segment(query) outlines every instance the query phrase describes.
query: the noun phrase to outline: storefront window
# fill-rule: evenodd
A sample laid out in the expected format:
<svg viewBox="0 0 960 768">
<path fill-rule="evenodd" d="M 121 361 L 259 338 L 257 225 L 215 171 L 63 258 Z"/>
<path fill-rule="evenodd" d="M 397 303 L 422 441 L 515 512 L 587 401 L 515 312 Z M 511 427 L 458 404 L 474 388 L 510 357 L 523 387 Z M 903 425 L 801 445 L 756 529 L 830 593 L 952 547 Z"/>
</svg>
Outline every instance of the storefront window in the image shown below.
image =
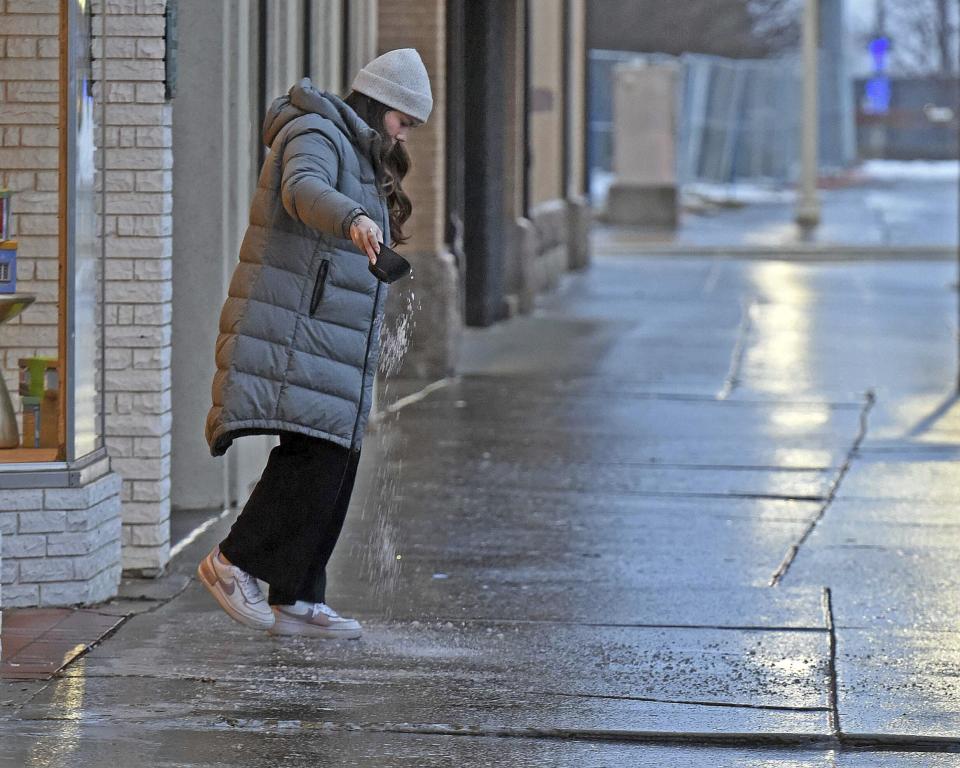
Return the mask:
<svg viewBox="0 0 960 768">
<path fill-rule="evenodd" d="M 18 29 L 25 16 L 0 11 L 0 38 L 5 37 L 8 65 L 0 85 L 6 98 L 0 113 L 0 131 L 4 136 L 0 165 L 0 357 L 3 367 L 3 385 L 0 389 L 0 472 L 21 469 L 25 463 L 74 461 L 102 448 L 103 255 L 97 206 L 96 148 L 102 133 L 95 107 L 91 41 L 93 20 L 89 0 L 61 0 L 58 14 L 31 16 L 29 29 Z"/>
</svg>

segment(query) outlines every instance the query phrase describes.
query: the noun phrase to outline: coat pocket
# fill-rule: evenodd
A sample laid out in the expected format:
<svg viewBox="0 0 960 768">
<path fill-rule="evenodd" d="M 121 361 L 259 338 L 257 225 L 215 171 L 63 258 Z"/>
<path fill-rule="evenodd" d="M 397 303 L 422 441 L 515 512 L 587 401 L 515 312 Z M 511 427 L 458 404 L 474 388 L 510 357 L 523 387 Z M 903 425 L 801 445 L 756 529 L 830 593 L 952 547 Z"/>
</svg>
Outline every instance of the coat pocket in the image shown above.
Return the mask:
<svg viewBox="0 0 960 768">
<path fill-rule="evenodd" d="M 320 263 L 314 287 L 310 305 L 310 315 L 314 316 L 323 295 L 330 264 L 329 260 L 324 259 Z"/>
</svg>

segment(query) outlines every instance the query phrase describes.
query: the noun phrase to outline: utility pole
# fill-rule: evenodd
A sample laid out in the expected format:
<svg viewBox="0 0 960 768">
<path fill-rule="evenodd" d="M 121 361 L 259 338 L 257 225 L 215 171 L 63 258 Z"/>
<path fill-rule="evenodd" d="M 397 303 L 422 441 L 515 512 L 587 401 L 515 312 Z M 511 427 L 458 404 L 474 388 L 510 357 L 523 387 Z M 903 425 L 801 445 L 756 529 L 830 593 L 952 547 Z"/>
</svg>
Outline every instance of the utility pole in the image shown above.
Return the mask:
<svg viewBox="0 0 960 768">
<path fill-rule="evenodd" d="M 821 166 L 834 169 L 848 167 L 856 158 L 856 127 L 853 83 L 849 73 L 847 35 L 847 25 L 845 19 L 845 8 L 848 0 L 819 0 L 818 42 L 819 56 L 818 66 L 819 104 L 820 111 L 819 120 L 818 155 Z"/>
<path fill-rule="evenodd" d="M 937 0 L 937 20 L 938 24 L 937 33 L 938 46 L 940 54 L 940 61 L 941 75 L 951 75 L 955 73 L 951 42 L 951 20 L 948 8 L 948 0 Z"/>
<path fill-rule="evenodd" d="M 805 0 L 802 28 L 802 99 L 801 122 L 801 168 L 800 191 L 795 219 L 797 224 L 805 230 L 810 230 L 820 223 L 820 203 L 817 192 L 819 107 L 818 102 L 818 0 Z"/>
</svg>

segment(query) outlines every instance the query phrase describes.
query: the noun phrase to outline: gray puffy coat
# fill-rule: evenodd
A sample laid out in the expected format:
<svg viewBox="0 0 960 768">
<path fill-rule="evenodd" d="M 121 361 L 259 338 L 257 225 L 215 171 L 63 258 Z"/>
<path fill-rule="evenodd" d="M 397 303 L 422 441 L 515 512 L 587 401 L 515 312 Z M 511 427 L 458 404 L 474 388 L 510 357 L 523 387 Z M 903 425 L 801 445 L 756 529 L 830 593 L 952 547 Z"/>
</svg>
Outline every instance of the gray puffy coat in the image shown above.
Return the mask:
<svg viewBox="0 0 960 768">
<path fill-rule="evenodd" d="M 368 270 L 368 259 L 351 244 L 347 227 L 358 207 L 382 227 L 385 241 L 390 243 L 388 211 L 376 185 L 381 137 L 338 97 L 316 90 L 306 78 L 273 103 L 264 121 L 263 140 L 269 147 L 251 207 L 250 220 L 221 313 L 210 409 L 206 423 L 206 436 L 212 455 L 223 455 L 235 437 L 287 430 L 323 438 L 345 447 L 359 448 L 370 409 L 386 289 Z"/>
</svg>

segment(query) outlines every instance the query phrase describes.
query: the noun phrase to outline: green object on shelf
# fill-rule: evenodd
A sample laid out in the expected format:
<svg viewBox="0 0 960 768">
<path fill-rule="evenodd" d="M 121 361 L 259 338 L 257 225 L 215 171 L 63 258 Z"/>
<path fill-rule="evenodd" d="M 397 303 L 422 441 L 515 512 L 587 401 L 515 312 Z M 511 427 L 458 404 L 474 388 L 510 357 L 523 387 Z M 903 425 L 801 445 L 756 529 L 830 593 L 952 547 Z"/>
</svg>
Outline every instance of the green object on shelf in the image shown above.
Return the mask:
<svg viewBox="0 0 960 768">
<path fill-rule="evenodd" d="M 56 364 L 58 358 L 52 357 L 34 357 L 30 358 L 22 358 L 18 361 L 20 366 L 20 377 L 19 392 L 22 397 L 36 398 L 38 404 L 46 389 L 45 374 L 48 369 Z"/>
</svg>

